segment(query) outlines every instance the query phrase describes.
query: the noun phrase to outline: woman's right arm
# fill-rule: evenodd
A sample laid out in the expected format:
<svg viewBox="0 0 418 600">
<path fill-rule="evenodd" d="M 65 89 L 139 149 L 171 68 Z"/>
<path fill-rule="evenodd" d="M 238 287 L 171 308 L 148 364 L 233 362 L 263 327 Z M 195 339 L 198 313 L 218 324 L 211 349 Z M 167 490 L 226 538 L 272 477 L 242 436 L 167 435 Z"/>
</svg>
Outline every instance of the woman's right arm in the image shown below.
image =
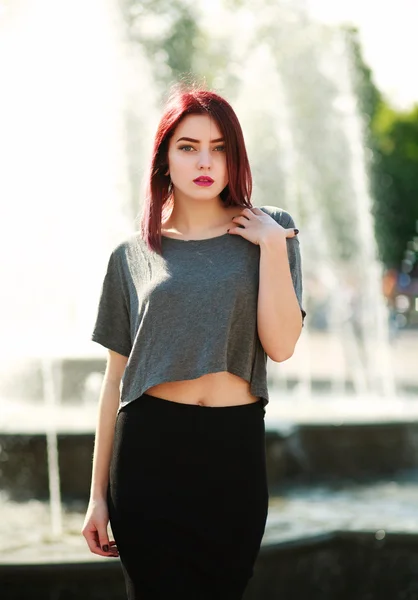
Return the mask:
<svg viewBox="0 0 418 600">
<path fill-rule="evenodd" d="M 98 416 L 95 436 L 89 506 L 82 531 L 91 551 L 102 556 L 117 555 L 111 548 L 106 553 L 100 549 L 105 545 L 109 545 L 107 531 L 108 517 L 107 502 L 106 498 L 109 475 L 109 469 L 113 446 L 114 434 L 117 412 L 120 400 L 120 382 L 129 358 L 109 349 L 107 364 L 99 400 Z"/>
</svg>

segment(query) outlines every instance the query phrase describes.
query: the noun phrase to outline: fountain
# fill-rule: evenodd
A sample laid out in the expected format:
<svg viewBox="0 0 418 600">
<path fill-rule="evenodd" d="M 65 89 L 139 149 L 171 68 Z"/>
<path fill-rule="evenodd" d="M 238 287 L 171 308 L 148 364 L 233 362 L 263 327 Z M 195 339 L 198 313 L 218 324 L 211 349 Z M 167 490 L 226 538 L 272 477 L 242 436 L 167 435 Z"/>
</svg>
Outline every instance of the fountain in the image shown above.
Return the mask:
<svg viewBox="0 0 418 600">
<path fill-rule="evenodd" d="M 336 597 L 351 571 L 372 563 L 366 548 L 402 557 L 410 551 L 411 538 L 393 536 L 394 530 L 412 536 L 418 529 L 413 506 L 417 475 L 402 478 L 397 472 L 418 467 L 417 403 L 405 397 L 388 334 L 386 309 L 380 289 L 381 269 L 376 256 L 361 118 L 355 97 L 349 53 L 342 33 L 311 22 L 298 3 L 283 2 L 266 3 L 255 19 L 245 4 L 230 11 L 219 2 L 204 14 L 204 28 L 212 32 L 207 49 L 196 61 L 201 73 L 210 72 L 215 86 L 232 101 L 243 126 L 255 180 L 254 204 L 284 206 L 293 215 L 301 231 L 306 303 L 309 316 L 294 358 L 283 364 L 269 362 L 271 401 L 266 414 L 268 467 L 272 501 L 265 541 L 248 598 L 270 598 L 279 581 L 285 593 L 296 595 L 295 589 L 322 599 Z M 76 597 L 83 585 L 100 597 L 122 598 L 120 563 L 92 555 L 80 533 L 88 498 L 97 403 L 105 362 L 105 350 L 89 341 L 107 255 L 116 242 L 136 228 L 138 190 L 155 129 L 161 92 L 152 76 L 152 67 L 139 46 L 128 45 L 116 2 L 72 3 L 65 8 L 66 28 L 61 29 L 53 0 L 41 0 L 35 8 L 24 2 L 16 8 L 7 7 L 1 16 L 2 47 L 20 68 L 2 71 L 6 92 L 2 101 L 0 154 L 9 165 L 0 183 L 0 194 L 8 200 L 8 219 L 4 220 L 0 240 L 12 261 L 0 263 L 3 286 L 1 322 L 4 353 L 0 369 L 0 485 L 1 528 L 6 544 L 0 555 L 0 585 L 6 585 L 7 599 L 22 598 L 22 572 L 28 589 L 36 588 L 40 597 Z M 212 67 L 218 46 L 229 53 L 228 65 Z M 231 39 L 230 32 L 239 28 L 243 36 Z M 389 476 L 393 481 L 374 482 L 376 478 Z"/>
</svg>

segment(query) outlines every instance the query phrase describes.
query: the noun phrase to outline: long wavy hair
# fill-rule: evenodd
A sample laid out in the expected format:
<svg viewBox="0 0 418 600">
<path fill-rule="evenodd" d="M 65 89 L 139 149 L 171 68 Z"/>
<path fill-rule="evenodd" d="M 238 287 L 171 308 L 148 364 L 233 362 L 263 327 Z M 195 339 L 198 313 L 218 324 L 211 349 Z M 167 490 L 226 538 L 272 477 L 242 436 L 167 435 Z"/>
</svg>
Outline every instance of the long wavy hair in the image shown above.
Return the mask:
<svg viewBox="0 0 418 600">
<path fill-rule="evenodd" d="M 143 209 L 139 227 L 141 236 L 145 241 L 150 249 L 161 254 L 162 250 L 161 237 L 161 225 L 168 217 L 173 207 L 174 199 L 170 176 L 166 174 L 168 169 L 168 150 L 169 142 L 177 126 L 186 116 L 194 114 L 207 114 L 216 121 L 225 141 L 226 162 L 229 182 L 220 195 L 225 207 L 234 205 L 251 208 L 252 177 L 243 135 L 239 121 L 230 104 L 218 94 L 196 86 L 184 87 L 181 83 L 172 87 L 156 132 L 146 185 Z"/>
</svg>

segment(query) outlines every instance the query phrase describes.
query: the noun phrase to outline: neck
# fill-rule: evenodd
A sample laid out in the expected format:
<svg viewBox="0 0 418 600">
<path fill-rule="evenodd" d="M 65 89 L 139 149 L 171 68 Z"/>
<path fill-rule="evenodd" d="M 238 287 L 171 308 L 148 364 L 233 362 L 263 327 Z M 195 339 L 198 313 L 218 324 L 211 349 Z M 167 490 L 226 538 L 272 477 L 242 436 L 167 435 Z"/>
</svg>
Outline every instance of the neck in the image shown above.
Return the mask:
<svg viewBox="0 0 418 600">
<path fill-rule="evenodd" d="M 229 212 L 219 196 L 213 199 L 200 201 L 175 195 L 172 212 L 169 217 L 163 224 L 163 228 L 168 231 L 176 232 L 186 236 L 197 234 L 224 226 L 229 220 Z"/>
</svg>

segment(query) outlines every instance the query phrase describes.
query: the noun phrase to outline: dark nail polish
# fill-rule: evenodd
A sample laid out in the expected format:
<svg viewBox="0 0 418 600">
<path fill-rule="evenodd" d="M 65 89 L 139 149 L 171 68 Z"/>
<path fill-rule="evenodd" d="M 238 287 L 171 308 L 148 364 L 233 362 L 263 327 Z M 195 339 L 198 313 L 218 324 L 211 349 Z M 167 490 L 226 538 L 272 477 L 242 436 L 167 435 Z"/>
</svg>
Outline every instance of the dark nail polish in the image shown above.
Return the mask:
<svg viewBox="0 0 418 600">
<path fill-rule="evenodd" d="M 106 545 L 104 545 L 102 549 L 104 552 L 108 552 L 109 551 L 109 547 L 106 543 Z"/>
<path fill-rule="evenodd" d="M 294 232 L 296 236 L 299 232 L 300 231 L 296 228 L 294 228 Z"/>
</svg>

